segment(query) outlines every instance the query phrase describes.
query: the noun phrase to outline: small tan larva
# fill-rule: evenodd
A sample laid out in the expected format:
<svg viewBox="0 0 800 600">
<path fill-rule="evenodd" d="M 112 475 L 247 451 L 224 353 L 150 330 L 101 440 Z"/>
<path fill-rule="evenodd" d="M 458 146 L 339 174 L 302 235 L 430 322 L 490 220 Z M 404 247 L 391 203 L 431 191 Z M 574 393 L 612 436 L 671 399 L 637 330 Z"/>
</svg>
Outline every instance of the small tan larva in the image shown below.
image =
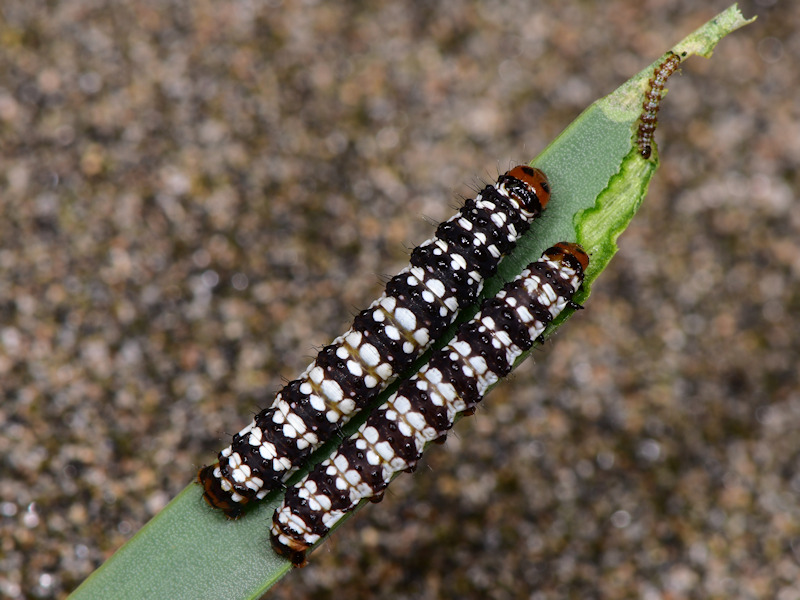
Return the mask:
<svg viewBox="0 0 800 600">
<path fill-rule="evenodd" d="M 657 124 L 657 117 L 666 81 L 678 68 L 682 59 L 678 54 L 670 51 L 667 56 L 654 70 L 653 76 L 649 82 L 649 87 L 642 106 L 642 113 L 639 120 L 637 143 L 641 156 L 647 160 L 651 155 L 653 139 Z"/>
</svg>

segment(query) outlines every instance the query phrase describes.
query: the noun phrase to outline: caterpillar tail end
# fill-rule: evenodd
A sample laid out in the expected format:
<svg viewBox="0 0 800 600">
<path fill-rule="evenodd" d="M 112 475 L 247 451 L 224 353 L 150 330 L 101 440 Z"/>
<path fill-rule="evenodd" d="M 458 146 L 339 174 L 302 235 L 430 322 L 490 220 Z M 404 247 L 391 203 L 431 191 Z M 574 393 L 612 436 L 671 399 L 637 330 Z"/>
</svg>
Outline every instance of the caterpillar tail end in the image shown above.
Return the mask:
<svg viewBox="0 0 800 600">
<path fill-rule="evenodd" d="M 197 481 L 203 488 L 203 498 L 211 507 L 222 511 L 228 519 L 234 520 L 239 518 L 243 512 L 243 503 L 233 501 L 230 495 L 223 490 L 221 478 L 217 476 L 215 472 L 219 470 L 219 464 L 215 463 L 212 465 L 206 466 L 198 470 Z"/>
<path fill-rule="evenodd" d="M 278 554 L 289 560 L 294 568 L 300 568 L 305 567 L 308 563 L 308 559 L 307 555 L 310 547 L 290 537 L 281 534 L 280 530 L 273 524 L 270 540 L 271 545 L 274 551 Z"/>
</svg>

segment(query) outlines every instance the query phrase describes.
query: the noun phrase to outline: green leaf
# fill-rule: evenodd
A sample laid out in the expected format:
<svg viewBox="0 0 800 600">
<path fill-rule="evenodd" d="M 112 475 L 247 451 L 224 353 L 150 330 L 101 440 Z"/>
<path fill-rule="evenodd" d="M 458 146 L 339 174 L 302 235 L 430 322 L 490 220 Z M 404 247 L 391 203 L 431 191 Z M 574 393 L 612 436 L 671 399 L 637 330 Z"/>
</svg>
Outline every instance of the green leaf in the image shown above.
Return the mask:
<svg viewBox="0 0 800 600">
<path fill-rule="evenodd" d="M 554 193 L 545 215 L 522 241 L 515 253 L 504 261 L 497 277 L 487 283 L 485 294 L 493 294 L 555 241 L 579 241 L 590 254 L 591 261 L 583 288 L 576 300 L 586 301 L 593 282 L 617 251 L 616 239 L 627 226 L 644 199 L 650 180 L 659 164 L 657 148 L 649 160 L 642 159 L 635 146 L 635 134 L 643 96 L 657 60 L 608 96 L 591 105 L 531 163 L 547 172 Z M 74 600 L 140 598 L 176 600 L 182 598 L 257 598 L 291 569 L 289 563 L 271 552 L 268 537 L 268 524 L 282 494 L 276 492 L 238 521 L 228 521 L 203 503 L 199 485 L 191 484 L 74 592 Z M 678 54 L 709 56 L 721 38 L 751 21 L 743 19 L 735 4 L 671 49 Z M 566 316 L 549 327 L 549 334 L 565 320 Z M 348 426 L 353 431 L 360 423 L 352 421 Z M 317 457 L 331 450 L 330 446 L 317 453 Z M 378 401 L 382 402 L 392 390 L 388 390 Z"/>
</svg>

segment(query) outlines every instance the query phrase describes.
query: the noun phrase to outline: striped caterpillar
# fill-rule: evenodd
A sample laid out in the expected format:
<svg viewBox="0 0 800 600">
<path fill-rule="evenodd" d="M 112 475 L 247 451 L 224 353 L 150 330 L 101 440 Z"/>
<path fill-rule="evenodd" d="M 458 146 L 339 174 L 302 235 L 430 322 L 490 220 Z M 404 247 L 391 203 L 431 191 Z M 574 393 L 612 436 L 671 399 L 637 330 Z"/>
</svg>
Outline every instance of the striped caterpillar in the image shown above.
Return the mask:
<svg viewBox="0 0 800 600">
<path fill-rule="evenodd" d="M 567 306 L 578 307 L 571 299 L 581 284 L 589 258 L 579 245 L 563 242 L 547 250 L 539 261 L 533 263 L 495 297 L 486 300 L 474 319 L 462 325 L 451 343 L 432 355 L 431 360 L 414 376 L 401 384 L 397 392 L 375 411 L 353 436 L 347 439 L 332 456 L 318 465 L 285 495 L 283 502 L 273 515 L 271 542 L 276 551 L 290 559 L 295 566 L 305 566 L 307 551 L 364 499 L 379 501 L 394 475 L 414 468 L 428 442 L 443 440 L 458 414 L 472 412 L 489 387 L 510 372 L 516 359 L 540 337 L 546 326 Z"/>
<path fill-rule="evenodd" d="M 643 111 L 639 119 L 637 142 L 640 154 L 643 158 L 647 159 L 651 156 L 653 139 L 657 124 L 657 115 L 659 110 L 665 84 L 667 80 L 677 69 L 681 61 L 681 57 L 677 54 L 670 51 L 667 56 L 654 70 L 653 76 L 649 82 L 649 87 L 642 106 Z"/>
<path fill-rule="evenodd" d="M 272 405 L 258 413 L 251 423 L 234 436 L 231 445 L 219 452 L 217 463 L 202 468 L 197 475 L 207 503 L 235 519 L 249 502 L 261 499 L 280 486 L 314 450 L 340 432 L 342 426 L 367 405 L 434 342 L 454 320 L 460 309 L 473 303 L 481 291 L 484 279 L 494 274 L 502 257 L 512 249 L 549 202 L 550 191 L 547 177 L 538 169 L 518 165 L 484 188 L 474 199 L 468 199 L 458 213 L 438 226 L 435 236 L 417 247 L 411 254 L 410 265 L 389 281 L 384 294 L 356 317 L 351 329 L 324 348 L 299 378 L 287 384 L 277 395 Z"/>
</svg>

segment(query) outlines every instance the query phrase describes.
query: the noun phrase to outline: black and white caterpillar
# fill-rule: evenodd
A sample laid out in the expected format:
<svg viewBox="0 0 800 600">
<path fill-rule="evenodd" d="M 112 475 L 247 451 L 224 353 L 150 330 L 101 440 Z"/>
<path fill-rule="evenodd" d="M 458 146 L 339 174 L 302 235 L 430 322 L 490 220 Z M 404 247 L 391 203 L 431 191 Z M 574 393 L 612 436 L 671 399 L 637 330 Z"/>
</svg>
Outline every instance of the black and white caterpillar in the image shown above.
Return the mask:
<svg viewBox="0 0 800 600">
<path fill-rule="evenodd" d="M 654 135 L 658 122 L 657 117 L 666 81 L 677 69 L 681 62 L 681 57 L 677 54 L 670 51 L 667 56 L 654 70 L 653 76 L 649 81 L 649 87 L 644 100 L 637 133 L 637 143 L 640 155 L 647 160 L 651 155 Z"/>
<path fill-rule="evenodd" d="M 490 386 L 509 373 L 516 359 L 539 338 L 547 325 L 568 306 L 578 307 L 571 299 L 580 286 L 589 258 L 578 244 L 562 242 L 548 249 L 539 261 L 531 263 L 516 279 L 506 285 L 497 296 L 486 300 L 474 319 L 462 325 L 451 343 L 433 354 L 430 361 L 414 376 L 401 384 L 397 392 L 375 411 L 353 436 L 344 441 L 336 453 L 318 465 L 300 482 L 288 490 L 282 504 L 274 514 L 271 529 L 271 543 L 276 551 L 290 559 L 295 566 L 305 566 L 307 551 L 364 499 L 379 500 L 397 472 L 413 470 L 428 442 L 443 440 L 458 414 L 471 412 Z"/>
<path fill-rule="evenodd" d="M 220 452 L 217 463 L 200 469 L 197 480 L 203 486 L 205 500 L 231 518 L 238 518 L 247 502 L 261 499 L 284 482 L 312 452 L 340 431 L 342 426 L 378 396 L 380 392 L 441 336 L 463 307 L 471 305 L 479 295 L 485 279 L 494 274 L 502 257 L 512 249 L 549 202 L 550 192 L 547 177 L 538 169 L 518 165 L 484 188 L 474 199 L 468 199 L 458 213 L 438 226 L 435 235 L 411 253 L 410 265 L 389 281 L 384 294 L 356 317 L 350 330 L 327 345 L 299 378 L 287 384 L 277 395 L 271 406 L 257 414 L 253 421 L 233 437 L 232 444 Z"/>
</svg>

